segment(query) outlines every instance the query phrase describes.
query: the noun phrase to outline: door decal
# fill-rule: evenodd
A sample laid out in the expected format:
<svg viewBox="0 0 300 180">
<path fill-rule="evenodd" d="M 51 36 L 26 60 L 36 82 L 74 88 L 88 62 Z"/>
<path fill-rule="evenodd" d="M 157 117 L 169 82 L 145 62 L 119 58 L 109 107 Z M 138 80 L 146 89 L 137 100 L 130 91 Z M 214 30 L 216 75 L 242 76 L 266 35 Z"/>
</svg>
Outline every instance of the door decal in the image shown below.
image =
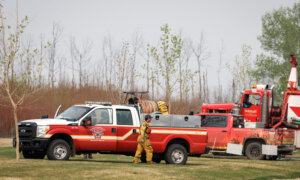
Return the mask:
<svg viewBox="0 0 300 180">
<path fill-rule="evenodd" d="M 101 140 L 101 138 L 104 134 L 105 129 L 101 127 L 93 127 L 95 128 L 91 128 L 90 131 L 92 131 L 92 133 L 95 139 L 97 140 Z"/>
</svg>

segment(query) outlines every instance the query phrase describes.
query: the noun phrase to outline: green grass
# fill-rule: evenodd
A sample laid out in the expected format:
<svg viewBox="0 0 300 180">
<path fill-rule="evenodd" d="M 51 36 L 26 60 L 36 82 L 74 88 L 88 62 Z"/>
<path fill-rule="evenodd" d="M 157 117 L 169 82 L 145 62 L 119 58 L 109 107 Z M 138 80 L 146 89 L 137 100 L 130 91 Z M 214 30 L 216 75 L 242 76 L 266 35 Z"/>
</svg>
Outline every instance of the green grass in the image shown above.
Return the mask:
<svg viewBox="0 0 300 180">
<path fill-rule="evenodd" d="M 201 179 L 287 179 L 300 178 L 300 153 L 299 151 L 292 156 L 287 157 L 282 160 L 272 161 L 251 161 L 242 156 L 219 156 L 205 155 L 200 158 L 190 157 L 186 165 L 173 165 L 165 164 L 163 160 L 161 164 L 133 164 L 132 161 L 134 158 L 120 155 L 105 155 L 95 154 L 91 160 L 84 160 L 82 156 L 76 156 L 67 161 L 50 161 L 46 159 L 40 160 L 31 160 L 22 158 L 18 161 L 15 160 L 15 149 L 8 147 L 0 147 L 0 179 L 102 179 L 115 179 L 120 178 L 120 180 L 127 179 Z"/>
</svg>

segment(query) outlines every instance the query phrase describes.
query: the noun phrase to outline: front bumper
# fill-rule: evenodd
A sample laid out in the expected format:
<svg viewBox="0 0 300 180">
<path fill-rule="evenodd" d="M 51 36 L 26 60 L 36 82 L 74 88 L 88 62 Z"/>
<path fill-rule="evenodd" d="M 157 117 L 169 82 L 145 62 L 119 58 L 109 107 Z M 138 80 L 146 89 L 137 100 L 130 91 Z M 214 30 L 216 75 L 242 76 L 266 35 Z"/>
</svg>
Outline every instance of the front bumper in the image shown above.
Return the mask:
<svg viewBox="0 0 300 180">
<path fill-rule="evenodd" d="M 39 138 L 33 138 L 31 139 L 20 139 L 19 146 L 21 151 L 22 150 L 46 150 L 48 145 L 49 139 Z M 16 138 L 13 138 L 13 147 L 16 147 Z"/>
</svg>

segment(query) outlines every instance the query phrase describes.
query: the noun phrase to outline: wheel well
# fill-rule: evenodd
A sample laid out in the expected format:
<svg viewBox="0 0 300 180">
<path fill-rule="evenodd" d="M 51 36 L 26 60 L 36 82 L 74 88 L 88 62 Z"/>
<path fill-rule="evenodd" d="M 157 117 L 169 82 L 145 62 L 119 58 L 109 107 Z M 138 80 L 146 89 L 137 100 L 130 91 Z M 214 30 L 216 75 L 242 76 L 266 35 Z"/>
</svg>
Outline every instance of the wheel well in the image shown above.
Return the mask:
<svg viewBox="0 0 300 180">
<path fill-rule="evenodd" d="M 255 138 L 248 138 L 244 140 L 243 153 L 244 155 L 246 150 L 246 149 L 249 144 L 253 142 L 258 142 L 262 144 L 266 144 L 266 143 L 265 139 L 261 138 L 257 138 L 253 137 Z"/>
<path fill-rule="evenodd" d="M 70 146 L 71 150 L 71 156 L 74 156 L 75 154 L 75 149 L 74 142 L 71 136 L 67 134 L 59 133 L 60 134 L 56 134 L 51 137 L 49 142 L 50 142 L 56 139 L 62 139 L 66 141 Z"/>
<path fill-rule="evenodd" d="M 188 153 L 189 153 L 190 149 L 189 143 L 184 139 L 176 138 L 177 139 L 173 139 L 170 141 L 169 142 L 167 145 L 166 150 L 170 145 L 175 144 L 179 144 L 183 146 L 184 146 Z"/>
</svg>

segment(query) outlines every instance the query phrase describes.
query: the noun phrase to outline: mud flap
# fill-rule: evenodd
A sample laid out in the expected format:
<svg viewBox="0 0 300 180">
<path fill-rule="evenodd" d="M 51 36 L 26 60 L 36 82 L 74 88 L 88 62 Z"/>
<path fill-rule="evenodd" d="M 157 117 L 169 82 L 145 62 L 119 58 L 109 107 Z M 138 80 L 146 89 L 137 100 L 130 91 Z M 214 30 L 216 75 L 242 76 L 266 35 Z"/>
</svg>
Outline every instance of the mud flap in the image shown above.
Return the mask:
<svg viewBox="0 0 300 180">
<path fill-rule="evenodd" d="M 231 154 L 238 155 L 242 155 L 243 145 L 237 144 L 229 143 L 228 142 L 227 147 L 226 153 Z"/>
<path fill-rule="evenodd" d="M 264 145 L 263 143 L 262 148 L 262 154 L 267 155 L 277 156 L 278 155 L 277 151 L 278 152 L 277 146 L 275 145 Z"/>
<path fill-rule="evenodd" d="M 296 130 L 295 133 L 294 145 L 296 145 L 296 148 L 300 148 L 300 130 Z"/>
</svg>

